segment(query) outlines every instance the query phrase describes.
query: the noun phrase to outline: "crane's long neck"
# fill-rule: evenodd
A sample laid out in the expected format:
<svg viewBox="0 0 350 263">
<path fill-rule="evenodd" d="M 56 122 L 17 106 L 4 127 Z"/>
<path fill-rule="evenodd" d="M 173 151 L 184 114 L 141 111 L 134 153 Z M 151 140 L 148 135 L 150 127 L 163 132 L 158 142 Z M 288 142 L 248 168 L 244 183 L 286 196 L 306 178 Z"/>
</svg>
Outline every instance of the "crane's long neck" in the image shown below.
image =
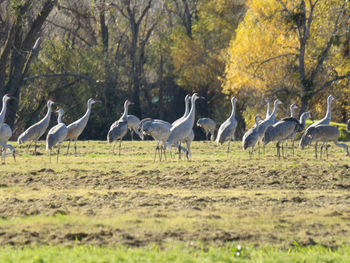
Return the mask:
<svg viewBox="0 0 350 263">
<path fill-rule="evenodd" d="M 307 113 L 303 113 L 300 117 L 299 123 L 300 123 L 302 129 L 306 128 L 305 127 L 305 125 L 307 117 Z"/>
<path fill-rule="evenodd" d="M 267 106 L 266 117 L 267 119 L 270 115 L 271 114 L 270 109 L 270 101 L 267 101 Z"/>
<path fill-rule="evenodd" d="M 186 100 L 185 98 L 185 112 L 183 116 L 184 119 L 189 113 L 189 104 L 190 100 L 188 99 Z"/>
<path fill-rule="evenodd" d="M 192 126 L 193 126 L 195 117 L 195 103 L 196 99 L 194 96 L 191 100 L 191 108 L 189 113 L 186 118 L 188 119 L 191 124 L 192 122 Z"/>
<path fill-rule="evenodd" d="M 7 100 L 3 99 L 3 104 L 2 109 L 0 113 L 0 124 L 4 123 L 5 116 L 6 114 L 7 107 L 6 103 L 7 105 Z"/>
<path fill-rule="evenodd" d="M 331 100 L 328 100 L 327 103 L 327 111 L 325 116 L 324 119 L 327 119 L 329 122 L 331 119 Z"/>
<path fill-rule="evenodd" d="M 255 117 L 255 120 L 256 128 L 259 124 L 259 117 Z"/>
<path fill-rule="evenodd" d="M 62 119 L 63 115 L 63 114 L 60 110 L 57 121 L 58 124 L 63 123 Z"/>
<path fill-rule="evenodd" d="M 50 121 L 51 114 L 52 110 L 51 108 L 51 104 L 48 104 L 48 108 L 47 113 L 43 119 L 44 120 L 48 122 Z"/>
<path fill-rule="evenodd" d="M 88 120 L 91 113 L 91 108 L 92 104 L 88 103 L 87 106 L 87 111 L 86 112 L 81 119 L 85 121 L 87 121 Z"/>
<path fill-rule="evenodd" d="M 128 105 L 126 102 L 124 105 L 124 112 L 121 118 L 122 119 L 127 119 L 128 111 Z"/>
<path fill-rule="evenodd" d="M 278 103 L 274 103 L 274 106 L 273 111 L 270 116 L 270 118 L 275 118 L 276 110 L 277 112 L 277 107 Z"/>
<path fill-rule="evenodd" d="M 232 109 L 231 113 L 230 118 L 235 118 L 236 104 L 236 103 L 233 99 L 232 104 Z"/>
<path fill-rule="evenodd" d="M 295 118 L 294 109 L 293 105 L 291 105 L 290 108 L 291 117 L 294 118 Z"/>
</svg>

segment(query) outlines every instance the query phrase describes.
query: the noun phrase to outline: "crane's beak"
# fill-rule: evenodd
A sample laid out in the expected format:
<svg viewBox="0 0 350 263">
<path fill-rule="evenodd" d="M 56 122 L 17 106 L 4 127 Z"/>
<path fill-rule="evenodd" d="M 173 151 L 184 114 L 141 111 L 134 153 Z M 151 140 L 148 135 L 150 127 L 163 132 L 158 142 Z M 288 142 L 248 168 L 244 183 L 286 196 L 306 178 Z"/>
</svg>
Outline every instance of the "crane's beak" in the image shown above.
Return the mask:
<svg viewBox="0 0 350 263">
<path fill-rule="evenodd" d="M 133 102 L 129 102 L 129 105 L 133 105 L 134 103 Z"/>
<path fill-rule="evenodd" d="M 13 96 L 10 96 L 10 99 L 17 100 L 17 98 Z"/>
<path fill-rule="evenodd" d="M 100 100 L 94 100 L 95 103 L 102 103 L 102 101 Z"/>
<path fill-rule="evenodd" d="M 201 96 L 198 98 L 205 99 L 205 97 Z"/>
</svg>

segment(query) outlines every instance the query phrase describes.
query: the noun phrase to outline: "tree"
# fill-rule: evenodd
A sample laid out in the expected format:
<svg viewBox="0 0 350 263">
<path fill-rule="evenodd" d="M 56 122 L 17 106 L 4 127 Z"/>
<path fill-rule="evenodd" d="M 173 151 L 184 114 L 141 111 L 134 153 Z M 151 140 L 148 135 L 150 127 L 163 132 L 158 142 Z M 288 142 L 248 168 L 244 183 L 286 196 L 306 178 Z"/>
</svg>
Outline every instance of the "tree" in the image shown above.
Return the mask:
<svg viewBox="0 0 350 263">
<path fill-rule="evenodd" d="M 237 30 L 237 35 L 228 49 L 229 57 L 226 67 L 224 83 L 224 90 L 229 91 L 233 89 L 256 89 L 264 93 L 274 92 L 276 94 L 295 95 L 301 104 L 301 112 L 307 110 L 310 103 L 318 93 L 326 90 L 335 83 L 344 80 L 348 80 L 350 76 L 349 66 L 349 57 L 341 56 L 339 40 L 343 39 L 347 28 L 343 26 L 347 18 L 346 14 L 349 9 L 349 2 L 342 0 L 324 1 L 312 0 L 306 1 L 302 0 L 298 1 L 268 0 L 248 1 L 248 10 L 244 20 Z"/>
<path fill-rule="evenodd" d="M 14 123 L 19 103 L 19 97 L 24 78 L 28 71 L 35 51 L 38 46 L 36 44 L 44 23 L 56 4 L 57 0 L 51 0 L 39 1 L 35 3 L 31 0 L 26 1 L 10 1 L 9 8 L 12 14 L 11 21 L 8 21 L 10 27 L 4 46 L 1 50 L 0 59 L 0 84 L 5 86 L 1 95 L 8 93 L 18 99 L 16 100 L 12 100 L 10 103 L 10 110 L 7 118 L 7 122 L 11 127 Z M 34 16 L 34 20 L 28 19 L 30 15 Z"/>
</svg>

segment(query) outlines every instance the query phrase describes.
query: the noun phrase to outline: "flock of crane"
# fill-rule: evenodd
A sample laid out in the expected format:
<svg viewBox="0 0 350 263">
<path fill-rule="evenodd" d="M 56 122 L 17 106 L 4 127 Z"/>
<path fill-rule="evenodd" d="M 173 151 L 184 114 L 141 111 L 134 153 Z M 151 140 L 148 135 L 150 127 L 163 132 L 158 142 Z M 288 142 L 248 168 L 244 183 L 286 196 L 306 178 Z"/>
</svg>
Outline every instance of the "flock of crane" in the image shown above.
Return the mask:
<svg viewBox="0 0 350 263">
<path fill-rule="evenodd" d="M 188 93 L 185 98 L 185 111 L 183 116 L 172 123 L 163 120 L 147 118 L 141 120 L 133 115 L 128 115 L 128 106 L 134 104 L 127 99 L 124 104 L 124 111 L 120 119 L 112 124 L 107 135 L 108 142 L 113 144 L 113 153 L 115 149 L 115 144 L 119 139 L 119 156 L 120 154 L 122 140 L 129 128 L 132 137 L 134 132 L 143 140 L 145 135 L 151 136 L 156 142 L 154 161 L 159 155 L 159 159 L 166 158 L 166 149 L 170 150 L 174 145 L 179 151 L 179 159 L 182 151 L 187 159 L 191 159 L 191 143 L 194 139 L 195 105 L 197 99 L 204 98 L 195 93 L 191 97 Z M 247 149 L 251 158 L 256 145 L 262 143 L 264 146 L 270 142 L 276 142 L 277 156 L 281 157 L 280 148 L 282 148 L 282 156 L 285 157 L 286 145 L 287 141 L 291 140 L 294 155 L 294 141 L 297 133 L 304 131 L 306 119 L 311 117 L 310 112 L 304 112 L 299 119 L 295 118 L 294 111 L 297 107 L 294 103 L 290 106 L 291 116 L 278 121 L 276 117 L 277 106 L 283 103 L 278 98 L 274 101 L 272 113 L 270 109 L 270 101 L 267 99 L 267 111 L 264 120 L 259 116 L 255 116 L 255 125 L 244 134 L 242 141 L 243 150 Z M 57 144 L 57 162 L 59 156 L 61 143 L 68 140 L 67 153 L 68 155 L 70 143 L 74 140 L 74 147 L 76 155 L 76 145 L 78 138 L 85 128 L 91 112 L 92 105 L 98 101 L 91 98 L 87 101 L 87 111 L 81 118 L 67 126 L 62 120 L 64 112 L 62 108 L 57 108 L 58 117 L 57 124 L 48 131 L 46 139 L 46 150 L 50 150 L 50 162 L 51 160 L 51 150 Z M 328 142 L 333 141 L 335 145 L 343 148 L 349 156 L 348 146 L 344 143 L 338 143 L 339 129 L 330 125 L 331 115 L 331 104 L 334 99 L 331 94 L 327 99 L 327 110 L 324 118 L 310 125 L 303 134 L 299 144 L 302 149 L 315 141 L 315 156 L 317 160 L 318 143 L 322 142 L 320 149 L 320 159 L 324 148 L 328 159 Z M 49 125 L 54 102 L 51 98 L 47 103 L 47 112 L 43 119 L 26 129 L 18 138 L 18 145 L 29 142 L 27 153 L 34 142 L 34 154 L 36 154 L 37 142 L 46 131 Z M 230 141 L 234 139 L 234 135 L 237 125 L 235 117 L 237 98 L 231 98 L 232 110 L 228 119 L 220 125 L 215 141 L 219 144 L 228 143 L 227 153 L 229 153 Z M 8 148 L 16 161 L 15 148 L 7 142 L 12 135 L 12 130 L 4 121 L 6 113 L 7 101 L 13 98 L 6 94 L 3 98 L 3 105 L 0 114 L 0 145 L 2 149 L 2 161 L 5 162 L 6 150 Z M 207 140 L 210 133 L 213 142 L 216 122 L 209 118 L 202 118 L 197 121 L 197 126 L 202 127 L 206 134 Z M 347 124 L 347 131 L 350 132 L 350 119 Z M 186 147 L 182 146 L 185 142 Z"/>
</svg>

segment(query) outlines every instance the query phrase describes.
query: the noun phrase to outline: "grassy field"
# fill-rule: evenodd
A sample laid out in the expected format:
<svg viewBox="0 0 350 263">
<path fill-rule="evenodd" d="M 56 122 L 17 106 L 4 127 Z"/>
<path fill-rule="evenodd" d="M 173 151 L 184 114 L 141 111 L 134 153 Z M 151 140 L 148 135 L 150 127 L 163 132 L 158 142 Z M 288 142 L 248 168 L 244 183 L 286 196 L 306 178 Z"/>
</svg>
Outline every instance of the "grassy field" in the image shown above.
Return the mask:
<svg viewBox="0 0 350 263">
<path fill-rule="evenodd" d="M 294 157 L 289 150 L 287 159 L 279 160 L 275 157 L 275 149 L 270 146 L 265 155 L 255 155 L 251 161 L 247 152 L 242 151 L 238 142 L 232 143 L 231 153 L 226 157 L 226 145 L 221 147 L 209 142 L 194 142 L 192 149 L 193 155 L 191 161 L 171 159 L 153 162 L 154 141 L 123 142 L 122 156 L 113 155 L 107 142 L 93 141 L 78 142 L 78 156 L 61 156 L 58 165 L 54 159 L 51 163 L 42 143 L 38 151 L 43 155 L 34 156 L 25 154 L 25 148 L 17 148 L 18 156 L 16 164 L 9 156 L 6 163 L 0 167 L 0 262 L 13 262 L 26 260 L 30 262 L 59 262 L 53 258 L 70 254 L 73 259 L 82 253 L 87 259 L 79 262 L 105 262 L 101 259 L 129 258 L 124 262 L 147 262 L 148 257 L 160 262 L 209 262 L 213 261 L 232 262 L 239 260 L 267 261 L 276 262 L 282 258 L 290 258 L 291 262 L 307 260 L 318 262 L 322 259 L 331 262 L 349 261 L 350 229 L 350 160 L 339 147 L 331 146 L 329 150 L 330 156 L 328 161 L 314 159 L 313 147 L 303 151 L 296 149 Z M 247 249 L 236 259 L 237 244 Z"/>
</svg>

